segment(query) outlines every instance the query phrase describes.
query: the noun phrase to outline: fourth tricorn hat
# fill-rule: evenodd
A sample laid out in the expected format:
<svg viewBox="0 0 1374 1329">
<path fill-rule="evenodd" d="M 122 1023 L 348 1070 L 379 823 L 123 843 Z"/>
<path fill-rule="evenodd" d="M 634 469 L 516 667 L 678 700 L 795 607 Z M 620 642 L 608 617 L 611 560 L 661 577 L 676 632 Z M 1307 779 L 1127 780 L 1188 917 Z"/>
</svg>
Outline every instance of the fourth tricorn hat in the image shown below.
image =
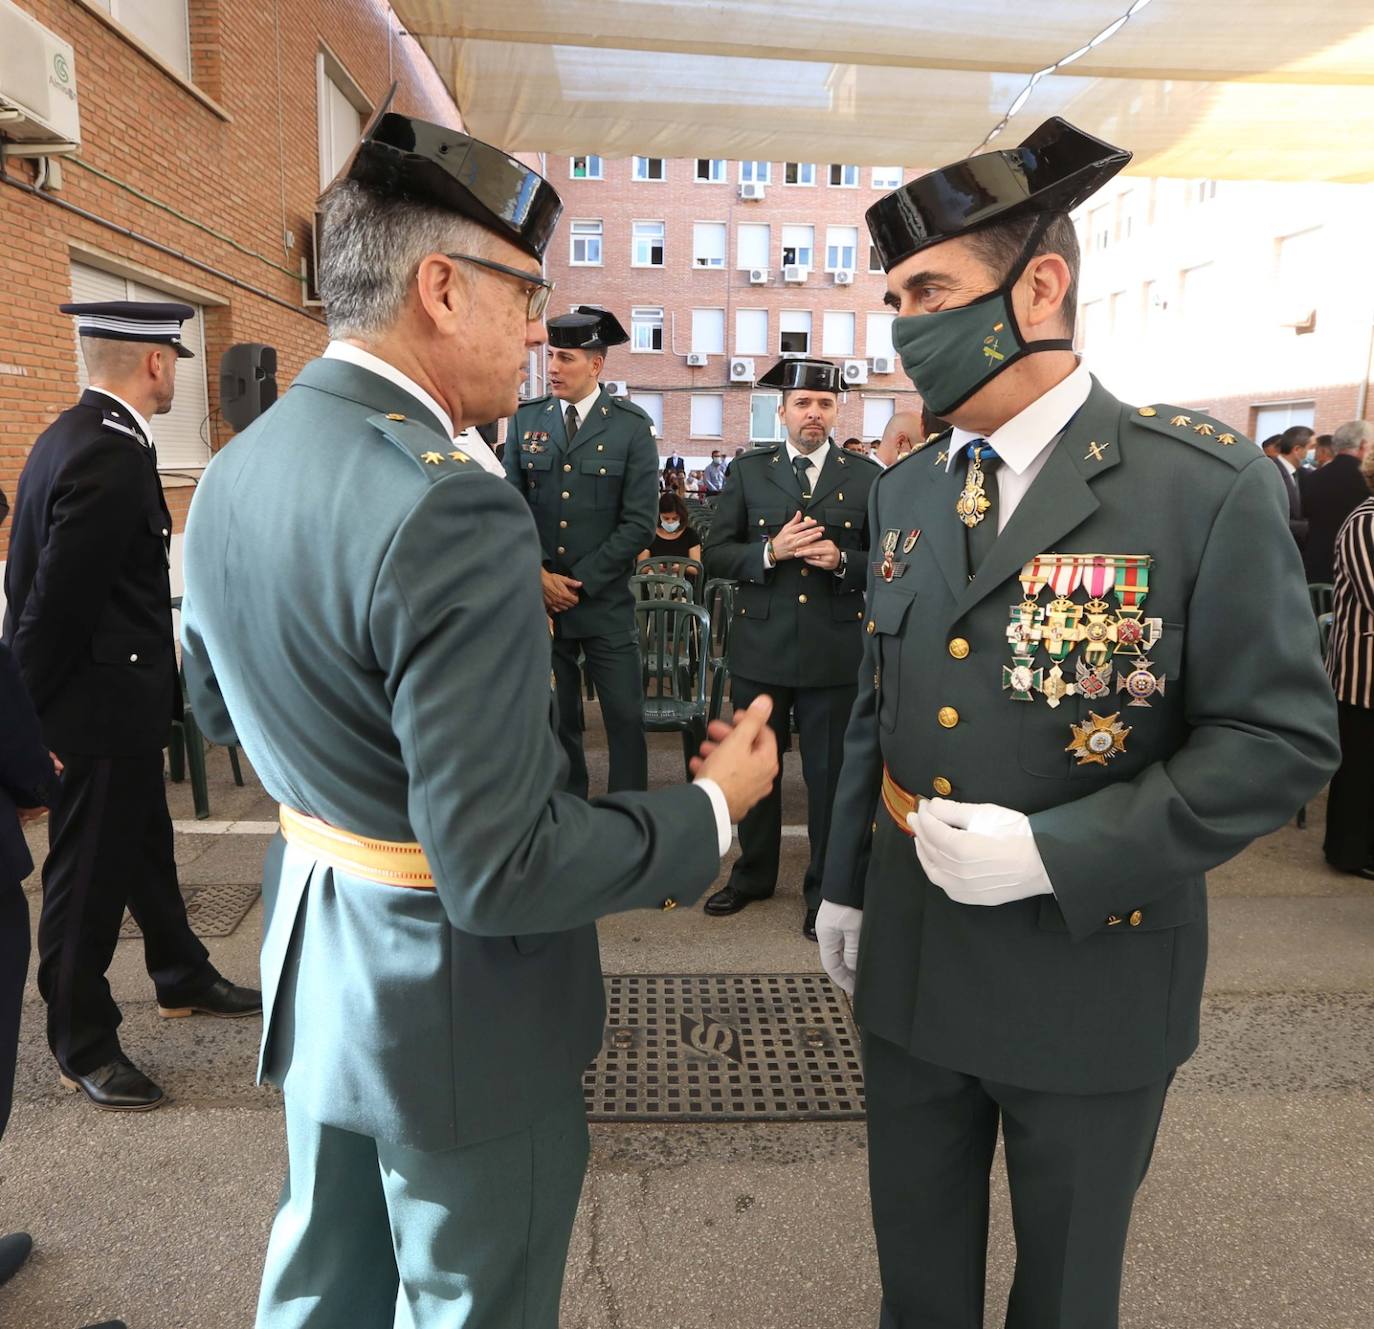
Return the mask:
<svg viewBox="0 0 1374 1329">
<path fill-rule="evenodd" d="M 757 381 L 756 386 L 788 391 L 802 389 L 839 394 L 843 389 L 842 369 L 839 365 L 826 360 L 792 357 L 784 357 L 775 364 Z"/>
<path fill-rule="evenodd" d="M 572 313 L 547 320 L 548 338 L 549 345 L 554 348 L 599 351 L 628 342 L 630 338 L 613 313 L 598 307 L 581 305 Z"/>
<path fill-rule="evenodd" d="M 923 175 L 877 201 L 866 213 L 867 224 L 885 272 L 916 252 L 991 223 L 1042 214 L 1068 212 L 1086 200 L 1129 162 L 1132 154 L 1085 133 L 1057 116 L 1042 123 L 1018 148 L 982 153 Z"/>
</svg>

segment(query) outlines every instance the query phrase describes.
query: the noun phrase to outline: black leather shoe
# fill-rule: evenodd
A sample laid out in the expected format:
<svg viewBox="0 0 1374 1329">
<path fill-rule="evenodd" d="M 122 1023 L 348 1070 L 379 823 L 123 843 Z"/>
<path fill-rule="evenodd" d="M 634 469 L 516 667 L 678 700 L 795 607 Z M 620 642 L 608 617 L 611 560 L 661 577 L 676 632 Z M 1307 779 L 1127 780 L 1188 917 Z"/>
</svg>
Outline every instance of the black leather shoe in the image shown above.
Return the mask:
<svg viewBox="0 0 1374 1329">
<path fill-rule="evenodd" d="M 125 1058 L 120 1057 L 83 1075 L 60 1073 L 61 1081 L 67 1088 L 84 1092 L 98 1109 L 113 1111 L 147 1111 L 160 1107 L 164 1100 L 163 1090 Z"/>
<path fill-rule="evenodd" d="M 159 998 L 158 1014 L 166 1019 L 188 1017 L 194 1014 L 204 1014 L 219 1018 L 239 1018 L 262 1014 L 261 991 L 235 985 L 221 975 L 208 985 L 182 1002 L 165 1002 Z"/>
<path fill-rule="evenodd" d="M 26 1261 L 32 1249 L 32 1240 L 28 1233 L 17 1232 L 0 1237 L 0 1284 L 7 1282 Z"/>
<path fill-rule="evenodd" d="M 714 916 L 728 916 L 739 912 L 754 901 L 754 897 L 743 895 L 729 884 L 708 897 L 703 907 L 705 913 Z"/>
<path fill-rule="evenodd" d="M 808 940 L 817 941 L 816 924 L 818 909 L 808 908 L 805 913 L 804 921 L 802 927 L 802 933 Z"/>
</svg>

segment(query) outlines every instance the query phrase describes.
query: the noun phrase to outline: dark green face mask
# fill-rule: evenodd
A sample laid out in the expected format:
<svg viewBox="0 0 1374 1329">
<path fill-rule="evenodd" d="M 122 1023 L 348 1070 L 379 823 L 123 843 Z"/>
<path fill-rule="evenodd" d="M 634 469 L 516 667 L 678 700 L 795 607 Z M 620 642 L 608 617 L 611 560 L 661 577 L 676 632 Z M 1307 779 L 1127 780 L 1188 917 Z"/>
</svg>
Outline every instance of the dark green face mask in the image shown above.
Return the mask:
<svg viewBox="0 0 1374 1329">
<path fill-rule="evenodd" d="M 966 305 L 929 314 L 895 318 L 892 329 L 892 344 L 930 413 L 942 417 L 964 404 L 995 376 L 1026 355 L 1041 351 L 1072 350 L 1072 340 L 1060 339 L 1026 342 L 1017 324 L 1011 294 L 1051 218 L 1045 216 L 1038 222 L 1006 281 L 1000 287 Z"/>
</svg>

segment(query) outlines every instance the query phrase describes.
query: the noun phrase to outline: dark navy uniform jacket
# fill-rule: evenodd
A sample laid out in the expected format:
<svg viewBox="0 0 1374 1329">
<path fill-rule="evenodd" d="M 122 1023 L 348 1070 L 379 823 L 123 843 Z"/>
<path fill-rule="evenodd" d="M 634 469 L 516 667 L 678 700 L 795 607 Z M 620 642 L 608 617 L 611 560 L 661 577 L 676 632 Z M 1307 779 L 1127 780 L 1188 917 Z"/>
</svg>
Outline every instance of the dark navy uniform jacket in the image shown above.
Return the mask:
<svg viewBox="0 0 1374 1329">
<path fill-rule="evenodd" d="M 53 766 L 41 734 L 38 720 L 11 652 L 0 643 L 0 882 L 21 882 L 33 869 L 33 863 L 17 815 L 17 808 L 47 806 L 56 797 L 57 789 Z"/>
</svg>

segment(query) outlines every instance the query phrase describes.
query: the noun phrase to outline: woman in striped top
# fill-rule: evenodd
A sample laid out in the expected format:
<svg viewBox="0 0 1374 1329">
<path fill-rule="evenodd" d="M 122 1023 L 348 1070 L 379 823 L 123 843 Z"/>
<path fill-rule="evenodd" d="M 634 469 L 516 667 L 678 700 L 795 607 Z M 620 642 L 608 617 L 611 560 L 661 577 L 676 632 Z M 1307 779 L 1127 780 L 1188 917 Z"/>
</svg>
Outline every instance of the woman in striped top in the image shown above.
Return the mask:
<svg viewBox="0 0 1374 1329">
<path fill-rule="evenodd" d="M 1342 526 L 1336 539 L 1333 619 L 1326 664 L 1337 696 L 1342 763 L 1330 786 L 1324 852 L 1330 865 L 1374 881 L 1374 501 L 1372 497 L 1355 508 Z M 1361 458 L 1361 475 L 1374 491 L 1374 448 L 1366 447 Z"/>
</svg>

